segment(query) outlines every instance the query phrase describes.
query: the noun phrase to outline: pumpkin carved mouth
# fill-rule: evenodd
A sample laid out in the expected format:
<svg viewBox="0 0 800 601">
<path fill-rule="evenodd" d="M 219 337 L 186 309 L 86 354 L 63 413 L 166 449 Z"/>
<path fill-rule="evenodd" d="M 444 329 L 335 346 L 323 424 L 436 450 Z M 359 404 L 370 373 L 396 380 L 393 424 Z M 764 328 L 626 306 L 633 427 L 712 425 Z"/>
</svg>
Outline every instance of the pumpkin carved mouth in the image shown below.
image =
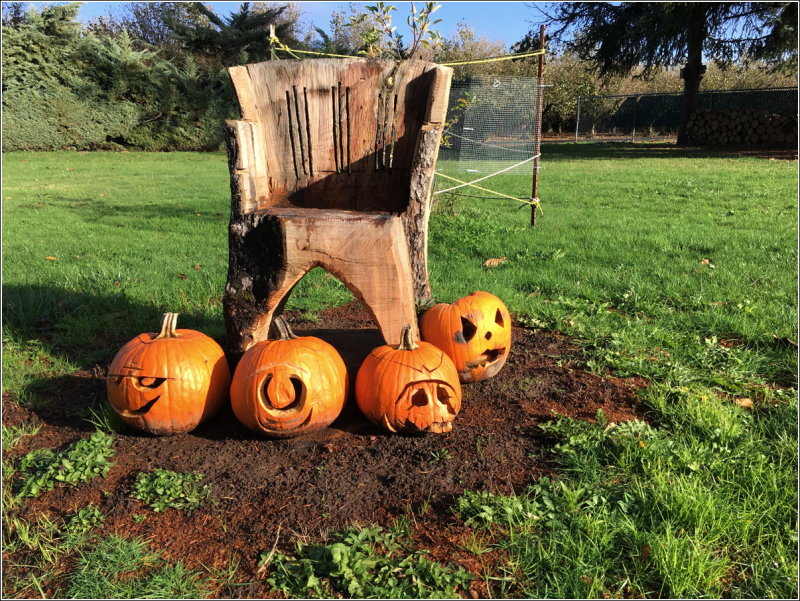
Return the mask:
<svg viewBox="0 0 800 601">
<path fill-rule="evenodd" d="M 286 432 L 290 432 L 296 430 L 302 430 L 308 426 L 311 422 L 313 414 L 313 409 L 309 409 L 308 413 L 302 421 L 297 418 L 302 418 L 302 414 L 297 416 L 292 420 L 285 420 L 279 421 L 270 419 L 269 415 L 261 415 L 259 412 L 256 416 L 258 423 L 265 431 L 273 433 Z"/>
<path fill-rule="evenodd" d="M 488 366 L 494 363 L 504 355 L 506 350 L 505 348 L 501 348 L 497 349 L 490 349 L 485 351 L 475 359 L 466 362 L 466 367 L 470 369 L 477 367 L 483 367 Z"/>
<path fill-rule="evenodd" d="M 140 417 L 148 413 L 150 410 L 161 397 L 160 394 L 140 408 L 136 410 L 121 410 L 114 407 L 114 408 L 121 416 L 126 417 Z"/>
</svg>

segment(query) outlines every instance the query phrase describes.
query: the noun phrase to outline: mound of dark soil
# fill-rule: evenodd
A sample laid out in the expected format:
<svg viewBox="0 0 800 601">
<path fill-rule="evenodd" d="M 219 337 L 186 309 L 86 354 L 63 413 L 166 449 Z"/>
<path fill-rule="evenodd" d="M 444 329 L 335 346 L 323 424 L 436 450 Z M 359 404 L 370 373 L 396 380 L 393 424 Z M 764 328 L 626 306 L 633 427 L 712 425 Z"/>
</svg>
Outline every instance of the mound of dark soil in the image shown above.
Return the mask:
<svg viewBox="0 0 800 601">
<path fill-rule="evenodd" d="M 440 522 L 444 534 L 451 502 L 465 490 L 518 491 L 550 470 L 543 447 L 549 443 L 536 426 L 557 414 L 591 420 L 601 408 L 612 421 L 622 421 L 639 416 L 634 390 L 644 385 L 642 381 L 598 377 L 581 369 L 578 352 L 566 336 L 514 327 L 512 351 L 504 369 L 492 380 L 464 386 L 463 406 L 449 434 L 391 435 L 363 419 L 352 399 L 332 426 L 311 436 L 289 440 L 273 440 L 257 437 L 239 424 L 229 409 L 190 434 L 160 438 L 128 431 L 117 436 L 115 464 L 108 476 L 76 487 L 59 488 L 29 502 L 23 514 L 68 515 L 90 502 L 97 504 L 107 517 L 103 529 L 128 536 L 137 535 L 148 539 L 168 556 L 194 566 L 223 566 L 231 554 L 244 558 L 242 580 L 252 579 L 258 554 L 297 536 L 316 536 L 352 523 L 389 523 L 392 517 L 429 507 L 427 521 Z M 32 412 L 6 399 L 3 423 L 40 422 L 43 429 L 12 452 L 16 455 L 38 447 L 59 447 L 86 435 L 93 427 L 78 416 L 91 404 L 104 397 L 103 365 L 94 370 L 75 374 L 57 381 L 58 404 Z M 189 515 L 172 509 L 155 514 L 128 495 L 137 472 L 155 469 L 201 472 L 213 488 L 216 502 Z M 294 315 L 296 333 L 322 337 L 340 350 L 353 379 L 362 359 L 383 341 L 361 305 L 355 303 L 321 313 L 318 323 L 303 323 Z M 267 591 L 260 588 L 236 593 L 259 596 Z M 148 516 L 142 521 L 133 520 L 134 513 Z"/>
</svg>

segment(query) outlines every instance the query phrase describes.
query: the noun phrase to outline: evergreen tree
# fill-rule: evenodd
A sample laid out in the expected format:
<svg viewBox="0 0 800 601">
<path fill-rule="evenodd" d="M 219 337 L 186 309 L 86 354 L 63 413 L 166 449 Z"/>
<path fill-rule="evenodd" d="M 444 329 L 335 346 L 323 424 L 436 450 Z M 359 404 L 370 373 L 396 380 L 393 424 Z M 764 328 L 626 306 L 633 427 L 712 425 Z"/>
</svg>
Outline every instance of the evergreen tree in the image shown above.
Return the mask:
<svg viewBox="0 0 800 601">
<path fill-rule="evenodd" d="M 238 11 L 227 17 L 221 17 L 211 9 L 198 3 L 198 11 L 207 19 L 207 23 L 196 23 L 188 24 L 170 16 L 163 20 L 165 24 L 183 44 L 184 48 L 211 63 L 216 63 L 227 67 L 252 62 L 264 61 L 270 58 L 269 36 L 269 25 L 275 25 L 276 34 L 280 40 L 290 46 L 297 46 L 299 42 L 292 37 L 294 23 L 280 18 L 288 6 L 266 7 L 257 11 L 252 10 L 248 2 L 243 2 Z"/>
</svg>

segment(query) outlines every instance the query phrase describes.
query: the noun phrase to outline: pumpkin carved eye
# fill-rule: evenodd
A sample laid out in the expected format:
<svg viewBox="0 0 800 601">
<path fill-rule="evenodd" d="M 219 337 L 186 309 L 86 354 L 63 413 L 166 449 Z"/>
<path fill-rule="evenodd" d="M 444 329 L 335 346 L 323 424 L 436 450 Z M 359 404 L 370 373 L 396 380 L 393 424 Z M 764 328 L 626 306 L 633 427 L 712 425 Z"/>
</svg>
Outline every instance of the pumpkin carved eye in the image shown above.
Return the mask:
<svg viewBox="0 0 800 601">
<path fill-rule="evenodd" d="M 461 316 L 461 321 L 463 336 L 465 341 L 468 342 L 474 337 L 477 331 L 477 327 L 469 320 Z"/>
<path fill-rule="evenodd" d="M 429 400 L 427 392 L 423 389 L 418 389 L 412 396 L 411 400 L 412 406 L 419 407 L 424 406 L 428 404 Z"/>
<path fill-rule="evenodd" d="M 161 386 L 166 380 L 166 378 L 144 377 L 140 377 L 136 379 L 140 386 L 151 389 L 155 389 Z"/>
<path fill-rule="evenodd" d="M 503 316 L 500 310 L 501 309 L 497 309 L 495 317 L 495 323 L 500 326 L 504 328 L 504 321 Z"/>
</svg>

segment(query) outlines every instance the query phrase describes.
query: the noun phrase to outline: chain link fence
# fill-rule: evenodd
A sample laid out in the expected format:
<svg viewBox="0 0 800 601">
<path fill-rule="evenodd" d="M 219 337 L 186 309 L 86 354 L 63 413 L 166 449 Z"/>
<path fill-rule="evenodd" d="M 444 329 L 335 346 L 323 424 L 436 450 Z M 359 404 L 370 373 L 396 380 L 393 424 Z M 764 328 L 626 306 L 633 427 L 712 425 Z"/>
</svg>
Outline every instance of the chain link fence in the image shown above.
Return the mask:
<svg viewBox="0 0 800 601">
<path fill-rule="evenodd" d="M 702 144 L 752 144 L 797 145 L 798 88 L 780 88 L 744 89 L 701 91 L 698 98 L 698 108 L 689 123 L 689 139 Z M 577 99 L 575 140 L 600 140 L 615 141 L 658 140 L 671 141 L 675 139 L 681 115 L 683 93 L 658 93 L 652 94 L 595 96 L 582 96 Z"/>
</svg>

